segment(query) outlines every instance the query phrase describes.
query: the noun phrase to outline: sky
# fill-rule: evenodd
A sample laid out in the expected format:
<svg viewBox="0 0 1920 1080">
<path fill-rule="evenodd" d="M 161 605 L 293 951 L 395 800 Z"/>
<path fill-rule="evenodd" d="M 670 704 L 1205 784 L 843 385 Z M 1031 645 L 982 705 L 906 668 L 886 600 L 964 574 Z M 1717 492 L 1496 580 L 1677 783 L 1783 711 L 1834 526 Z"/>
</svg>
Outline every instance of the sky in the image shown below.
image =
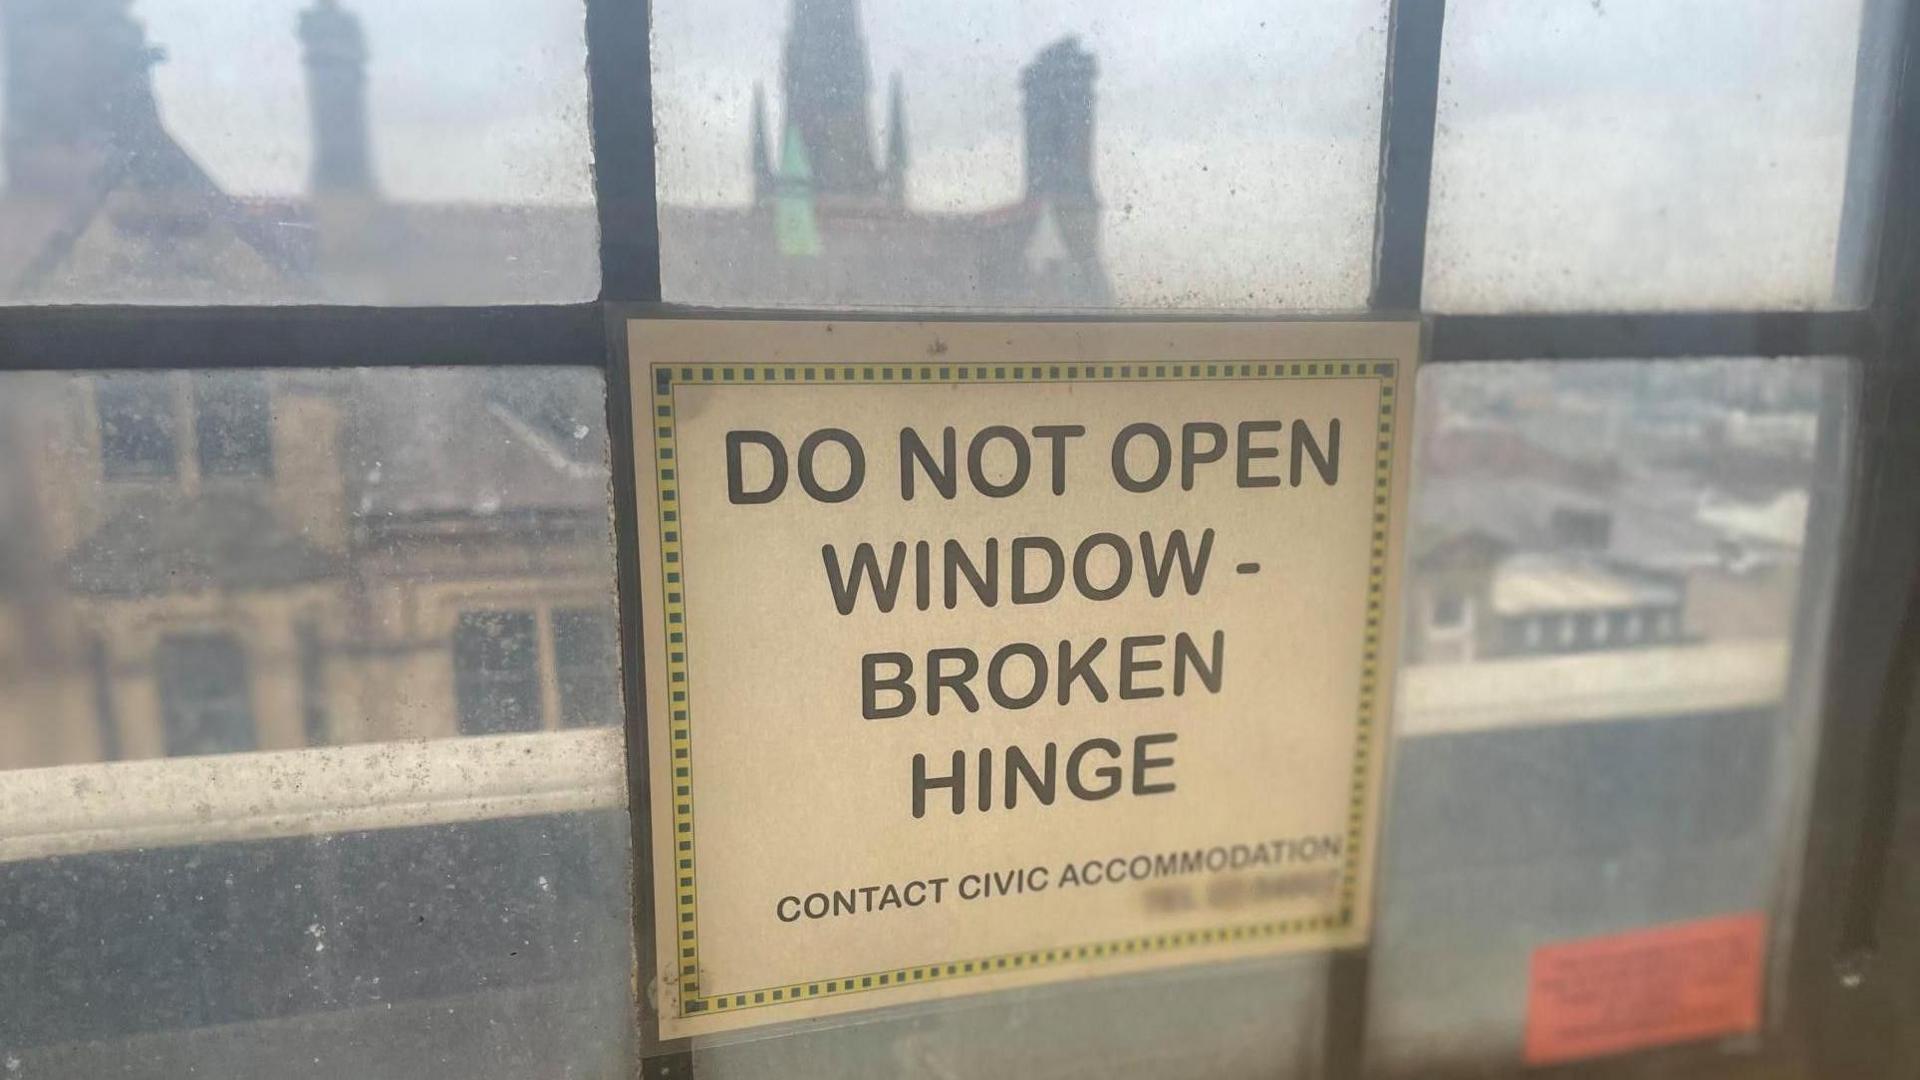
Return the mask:
<svg viewBox="0 0 1920 1080">
<path fill-rule="evenodd" d="M 1430 240 L 1429 295 L 1452 308 L 1824 303 L 1831 291 L 1862 0 L 1456 0 L 1449 4 Z M 1044 45 L 1072 33 L 1099 59 L 1097 181 L 1106 207 L 1107 262 L 1124 303 L 1148 306 L 1350 309 L 1363 303 L 1370 269 L 1387 0 L 863 0 L 877 124 L 890 74 L 903 77 L 912 157 L 908 198 L 922 210 L 973 210 L 1012 201 L 1021 185 L 1018 69 Z M 587 204 L 592 198 L 582 0 L 345 0 L 366 23 L 376 178 L 397 199 Z M 240 194 L 298 194 L 308 169 L 306 103 L 295 25 L 306 0 L 133 0 L 151 42 L 167 50 L 155 82 L 167 125 L 225 187 Z M 764 83 L 778 124 L 780 49 L 791 0 L 655 0 L 654 72 L 660 197 L 670 204 L 739 204 L 748 194 L 747 113 L 753 84 Z"/>
</svg>

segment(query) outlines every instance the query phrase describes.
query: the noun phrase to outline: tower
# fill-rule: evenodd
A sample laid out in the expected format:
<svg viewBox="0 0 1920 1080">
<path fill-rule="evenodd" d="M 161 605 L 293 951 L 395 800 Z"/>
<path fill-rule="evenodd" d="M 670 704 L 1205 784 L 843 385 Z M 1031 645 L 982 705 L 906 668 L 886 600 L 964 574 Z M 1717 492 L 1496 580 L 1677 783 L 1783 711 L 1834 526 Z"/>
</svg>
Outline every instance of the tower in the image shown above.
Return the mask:
<svg viewBox="0 0 1920 1080">
<path fill-rule="evenodd" d="M 1054 288 L 1077 303 L 1097 306 L 1110 302 L 1111 292 L 1100 253 L 1100 207 L 1093 172 L 1096 60 L 1071 36 L 1048 45 L 1021 73 L 1025 138 L 1025 202 L 1035 213 L 1024 251 L 1028 273 L 1035 280 L 1051 280 Z"/>
<path fill-rule="evenodd" d="M 1076 38 L 1066 37 L 1045 48 L 1021 73 L 1025 130 L 1025 189 L 1028 200 L 1048 200 L 1059 206 L 1094 206 L 1097 202 L 1093 176 L 1094 86 L 1097 66 L 1093 55 L 1081 48 Z"/>
<path fill-rule="evenodd" d="M 298 32 L 303 48 L 312 128 L 313 158 L 310 185 L 314 195 L 372 194 L 373 188 L 367 122 L 365 75 L 367 49 L 359 18 L 341 7 L 337 0 L 317 0 L 300 15 Z"/>
<path fill-rule="evenodd" d="M 859 19 L 857 0 L 794 0 L 784 54 L 783 79 L 786 118 L 782 131 L 796 131 L 805 145 L 816 191 L 829 196 L 874 197 L 882 192 L 882 179 L 874 160 L 869 102 L 869 65 Z"/>
</svg>

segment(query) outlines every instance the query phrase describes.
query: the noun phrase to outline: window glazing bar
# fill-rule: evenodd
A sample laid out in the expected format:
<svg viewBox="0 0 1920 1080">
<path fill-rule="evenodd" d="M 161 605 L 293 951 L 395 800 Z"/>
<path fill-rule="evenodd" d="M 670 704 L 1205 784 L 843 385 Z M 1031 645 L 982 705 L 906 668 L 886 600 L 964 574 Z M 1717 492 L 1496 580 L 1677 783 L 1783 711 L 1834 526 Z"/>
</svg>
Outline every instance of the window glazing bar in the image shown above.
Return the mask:
<svg viewBox="0 0 1920 1080">
<path fill-rule="evenodd" d="M 505 365 L 602 365 L 605 354 L 604 331 L 598 304 L 461 308 L 223 307 L 201 308 L 88 306 L 0 308 L 0 371 L 204 368 L 306 368 Z"/>
<path fill-rule="evenodd" d="M 650 0 L 588 0 L 586 19 L 595 182 L 601 238 L 602 297 L 609 300 L 656 301 L 661 297 L 659 239 L 649 50 Z"/>
<path fill-rule="evenodd" d="M 1432 315 L 1429 359 L 1438 362 L 1538 360 L 1659 359 L 1701 357 L 1872 356 L 1876 337 L 1873 318 L 1865 311 L 1803 312 L 1760 311 L 1756 312 L 1711 312 L 1503 315 Z"/>
<path fill-rule="evenodd" d="M 1420 309 L 1445 7 L 1445 0 L 1395 0 L 1390 11 L 1386 84 L 1383 102 L 1373 282 L 1369 307 L 1376 312 L 1412 312 Z"/>
</svg>

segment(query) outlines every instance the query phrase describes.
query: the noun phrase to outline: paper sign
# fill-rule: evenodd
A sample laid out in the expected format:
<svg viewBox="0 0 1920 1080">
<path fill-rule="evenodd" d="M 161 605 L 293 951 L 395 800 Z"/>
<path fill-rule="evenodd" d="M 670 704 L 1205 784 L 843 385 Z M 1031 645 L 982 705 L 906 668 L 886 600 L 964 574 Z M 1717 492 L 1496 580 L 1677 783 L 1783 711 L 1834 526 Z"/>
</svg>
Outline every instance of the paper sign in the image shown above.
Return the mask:
<svg viewBox="0 0 1920 1080">
<path fill-rule="evenodd" d="M 653 999 L 668 1037 L 1027 984 L 1365 940 L 1394 642 L 1396 576 L 1416 328 L 1409 324 L 953 324 L 684 322 L 630 323 L 656 914 Z"/>
<path fill-rule="evenodd" d="M 1538 948 L 1532 959 L 1525 1057 L 1529 1064 L 1564 1062 L 1650 1047 L 1757 1031 L 1759 1024 L 1766 920 L 1760 915 L 1744 913 Z"/>
</svg>

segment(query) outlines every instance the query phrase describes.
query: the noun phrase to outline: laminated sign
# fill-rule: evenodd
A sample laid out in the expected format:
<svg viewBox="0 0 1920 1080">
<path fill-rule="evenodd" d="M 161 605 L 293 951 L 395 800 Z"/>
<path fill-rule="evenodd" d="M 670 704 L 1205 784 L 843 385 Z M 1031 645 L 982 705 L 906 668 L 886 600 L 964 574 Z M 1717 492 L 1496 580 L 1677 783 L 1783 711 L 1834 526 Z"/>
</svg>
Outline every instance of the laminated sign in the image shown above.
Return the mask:
<svg viewBox="0 0 1920 1080">
<path fill-rule="evenodd" d="M 1366 940 L 1395 642 L 1396 592 L 1417 327 L 1414 323 L 1043 324 L 634 320 L 630 326 L 654 929 L 648 987 L 665 1038 L 1004 988 L 1283 951 L 1352 945 Z"/>
</svg>

